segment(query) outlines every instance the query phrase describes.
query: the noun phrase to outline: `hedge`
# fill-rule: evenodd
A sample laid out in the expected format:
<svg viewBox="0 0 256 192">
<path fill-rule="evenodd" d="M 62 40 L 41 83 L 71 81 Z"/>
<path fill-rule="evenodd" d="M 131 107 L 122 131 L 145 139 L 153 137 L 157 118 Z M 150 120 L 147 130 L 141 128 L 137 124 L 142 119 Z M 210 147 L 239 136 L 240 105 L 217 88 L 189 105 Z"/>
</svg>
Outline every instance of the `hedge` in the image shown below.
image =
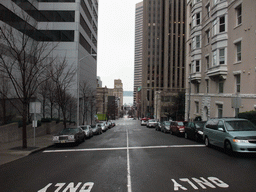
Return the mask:
<svg viewBox="0 0 256 192">
<path fill-rule="evenodd" d="M 243 112 L 238 114 L 238 118 L 248 119 L 250 121 L 255 125 L 256 125 L 256 111 L 246 111 L 248 112 Z"/>
</svg>

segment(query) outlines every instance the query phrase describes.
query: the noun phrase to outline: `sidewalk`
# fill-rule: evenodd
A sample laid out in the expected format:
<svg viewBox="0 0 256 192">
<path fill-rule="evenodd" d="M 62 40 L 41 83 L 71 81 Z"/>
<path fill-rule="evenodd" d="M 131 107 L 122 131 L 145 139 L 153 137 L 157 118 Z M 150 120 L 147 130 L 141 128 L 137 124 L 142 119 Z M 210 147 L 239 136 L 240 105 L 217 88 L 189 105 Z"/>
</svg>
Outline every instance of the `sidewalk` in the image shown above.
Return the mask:
<svg viewBox="0 0 256 192">
<path fill-rule="evenodd" d="M 10 162 L 29 155 L 30 154 L 44 149 L 52 145 L 53 145 L 52 139 L 52 135 L 50 134 L 48 135 L 46 135 L 38 137 L 35 138 L 35 147 L 34 144 L 34 138 L 28 138 L 27 141 L 27 148 L 25 149 L 22 148 L 22 140 L 12 142 L 8 143 L 0 143 L 0 165 Z"/>
</svg>

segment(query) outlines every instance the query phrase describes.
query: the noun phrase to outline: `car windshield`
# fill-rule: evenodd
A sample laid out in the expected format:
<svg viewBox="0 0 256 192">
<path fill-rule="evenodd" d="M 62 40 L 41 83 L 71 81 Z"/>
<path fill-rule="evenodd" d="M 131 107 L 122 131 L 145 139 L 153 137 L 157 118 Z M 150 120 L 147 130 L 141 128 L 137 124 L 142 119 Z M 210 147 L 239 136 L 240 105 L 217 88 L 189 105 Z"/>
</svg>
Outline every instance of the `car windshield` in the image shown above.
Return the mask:
<svg viewBox="0 0 256 192">
<path fill-rule="evenodd" d="M 196 128 L 199 129 L 204 127 L 205 122 L 196 122 L 195 125 Z"/>
<path fill-rule="evenodd" d="M 178 124 L 178 126 L 184 126 L 184 123 L 182 122 L 177 122 Z"/>
<path fill-rule="evenodd" d="M 167 121 L 166 120 L 165 125 L 170 125 L 170 123 L 171 122 Z"/>
<path fill-rule="evenodd" d="M 153 120 L 149 120 L 149 122 L 156 122 L 156 120 L 152 119 Z"/>
<path fill-rule="evenodd" d="M 84 130 L 88 130 L 90 128 L 87 126 L 83 127 L 80 127 Z"/>
<path fill-rule="evenodd" d="M 95 128 L 97 126 L 95 125 L 91 125 L 91 128 Z"/>
<path fill-rule="evenodd" d="M 64 135 L 67 134 L 74 134 L 78 132 L 78 129 L 76 128 L 68 128 L 64 129 L 59 133 Z"/>
<path fill-rule="evenodd" d="M 256 127 L 250 122 L 248 121 L 239 121 L 233 120 L 235 121 L 226 121 L 225 124 L 228 131 L 256 131 Z"/>
</svg>

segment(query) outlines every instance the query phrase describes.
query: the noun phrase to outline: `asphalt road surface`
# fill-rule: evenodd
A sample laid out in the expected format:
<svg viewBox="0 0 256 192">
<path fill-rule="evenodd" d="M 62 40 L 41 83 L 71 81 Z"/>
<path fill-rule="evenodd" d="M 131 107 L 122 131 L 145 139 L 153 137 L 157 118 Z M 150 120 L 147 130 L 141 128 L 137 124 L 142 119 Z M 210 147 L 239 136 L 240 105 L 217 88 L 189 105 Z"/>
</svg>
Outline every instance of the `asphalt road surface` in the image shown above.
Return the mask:
<svg viewBox="0 0 256 192">
<path fill-rule="evenodd" d="M 0 166 L 0 192 L 48 192 L 52 191 L 59 192 L 138 192 L 193 191 L 207 191 L 222 192 L 220 191 L 252 192 L 256 192 L 256 155 L 244 155 L 228 156 L 221 150 L 217 148 L 207 148 L 201 143 L 172 135 L 156 131 L 152 128 L 147 128 L 144 126 L 140 126 L 140 121 L 128 119 L 121 119 L 116 121 L 116 126 L 101 135 L 92 137 L 79 145 L 75 146 L 51 147 L 44 151 L 33 154 L 13 162 Z"/>
</svg>

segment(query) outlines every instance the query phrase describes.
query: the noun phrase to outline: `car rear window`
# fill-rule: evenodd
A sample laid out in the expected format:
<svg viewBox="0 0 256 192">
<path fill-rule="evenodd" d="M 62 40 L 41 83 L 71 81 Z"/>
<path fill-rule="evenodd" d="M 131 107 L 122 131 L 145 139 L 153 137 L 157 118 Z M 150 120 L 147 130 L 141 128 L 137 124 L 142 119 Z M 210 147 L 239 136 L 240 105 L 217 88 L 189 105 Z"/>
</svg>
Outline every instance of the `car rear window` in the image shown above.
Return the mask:
<svg viewBox="0 0 256 192">
<path fill-rule="evenodd" d="M 178 126 L 184 126 L 184 123 L 182 122 L 177 122 L 178 124 Z"/>
<path fill-rule="evenodd" d="M 60 133 L 61 134 L 70 134 L 70 133 L 74 134 L 79 132 L 80 131 L 76 128 L 65 128 L 67 129 L 63 129 Z"/>
</svg>

